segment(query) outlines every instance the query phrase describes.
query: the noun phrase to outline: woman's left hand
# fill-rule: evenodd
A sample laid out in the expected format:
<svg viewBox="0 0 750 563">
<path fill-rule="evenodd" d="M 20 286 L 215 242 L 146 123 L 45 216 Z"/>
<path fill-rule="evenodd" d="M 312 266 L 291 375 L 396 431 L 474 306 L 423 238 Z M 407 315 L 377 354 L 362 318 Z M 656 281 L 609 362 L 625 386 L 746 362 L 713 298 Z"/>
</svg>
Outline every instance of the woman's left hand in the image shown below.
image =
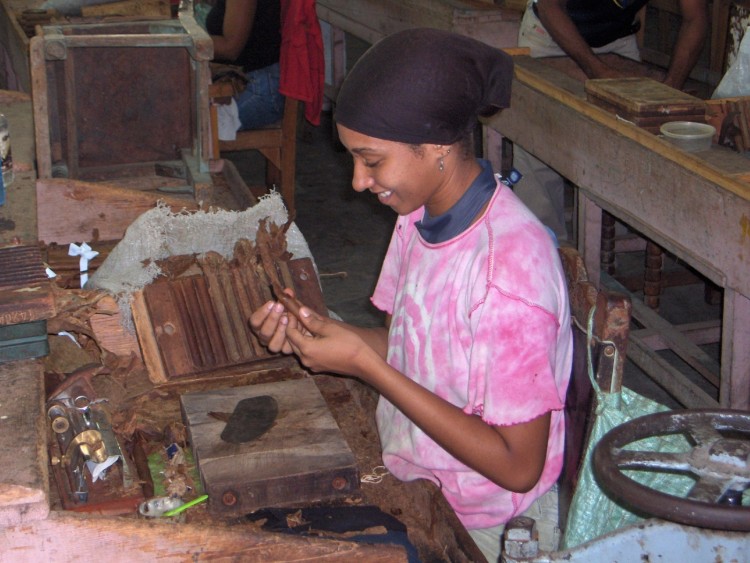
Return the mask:
<svg viewBox="0 0 750 563">
<path fill-rule="evenodd" d="M 287 340 L 286 331 L 289 326 L 297 327 L 304 332 L 304 328 L 298 325 L 297 312 L 302 304 L 297 301 L 291 289 L 286 289 L 284 294 L 279 295 L 279 301 L 269 301 L 253 313 L 249 320 L 250 327 L 261 343 L 273 353 L 293 354 L 294 352 L 290 344 Z"/>
</svg>

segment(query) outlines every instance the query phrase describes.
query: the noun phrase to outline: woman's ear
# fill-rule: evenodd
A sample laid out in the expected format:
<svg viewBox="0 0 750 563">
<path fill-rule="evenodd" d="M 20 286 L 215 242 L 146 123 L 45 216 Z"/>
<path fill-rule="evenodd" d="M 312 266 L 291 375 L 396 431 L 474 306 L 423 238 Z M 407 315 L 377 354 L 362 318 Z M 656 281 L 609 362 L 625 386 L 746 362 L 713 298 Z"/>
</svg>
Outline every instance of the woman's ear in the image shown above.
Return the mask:
<svg viewBox="0 0 750 563">
<path fill-rule="evenodd" d="M 446 158 L 451 152 L 451 145 L 428 145 L 431 151 L 430 156 L 436 159 Z"/>
</svg>

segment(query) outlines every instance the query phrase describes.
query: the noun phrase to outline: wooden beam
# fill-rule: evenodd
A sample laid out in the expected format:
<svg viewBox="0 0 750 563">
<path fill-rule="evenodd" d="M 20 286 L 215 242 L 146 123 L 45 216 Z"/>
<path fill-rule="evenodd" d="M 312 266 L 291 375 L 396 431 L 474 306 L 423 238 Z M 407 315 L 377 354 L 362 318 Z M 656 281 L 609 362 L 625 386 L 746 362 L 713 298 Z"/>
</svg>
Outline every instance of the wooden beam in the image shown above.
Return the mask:
<svg viewBox="0 0 750 563">
<path fill-rule="evenodd" d="M 686 337 L 692 344 L 701 345 L 715 343 L 719 341 L 721 336 L 721 324 L 719 320 L 706 321 L 676 325 L 673 327 Z M 658 330 L 653 328 L 645 328 L 643 329 L 631 330 L 630 334 L 638 337 L 650 348 L 654 350 L 661 350 L 668 349 L 669 345 Z"/>
<path fill-rule="evenodd" d="M 655 351 L 651 349 L 637 336 L 631 335 L 628 346 L 627 357 L 650 378 L 667 392 L 678 402 L 686 408 L 694 409 L 701 408 L 719 408 L 719 403 L 694 383 L 686 378 L 684 374 L 672 365 Z"/>
</svg>

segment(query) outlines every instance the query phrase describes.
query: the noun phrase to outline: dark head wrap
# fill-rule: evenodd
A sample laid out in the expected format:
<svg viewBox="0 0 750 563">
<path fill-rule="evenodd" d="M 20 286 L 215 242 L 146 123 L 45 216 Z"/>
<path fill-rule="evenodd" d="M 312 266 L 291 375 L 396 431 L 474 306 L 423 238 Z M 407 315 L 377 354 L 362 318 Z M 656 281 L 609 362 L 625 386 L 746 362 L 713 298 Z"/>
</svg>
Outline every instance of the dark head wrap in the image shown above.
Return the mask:
<svg viewBox="0 0 750 563">
<path fill-rule="evenodd" d="M 475 126 L 478 115 L 489 115 L 509 106 L 513 66 L 512 58 L 507 54 L 482 42 L 460 35 L 435 29 L 420 28 L 402 31 L 386 37 L 370 48 L 349 72 L 337 98 L 335 118 L 338 123 L 357 132 L 376 138 L 413 144 L 452 144 Z"/>
</svg>

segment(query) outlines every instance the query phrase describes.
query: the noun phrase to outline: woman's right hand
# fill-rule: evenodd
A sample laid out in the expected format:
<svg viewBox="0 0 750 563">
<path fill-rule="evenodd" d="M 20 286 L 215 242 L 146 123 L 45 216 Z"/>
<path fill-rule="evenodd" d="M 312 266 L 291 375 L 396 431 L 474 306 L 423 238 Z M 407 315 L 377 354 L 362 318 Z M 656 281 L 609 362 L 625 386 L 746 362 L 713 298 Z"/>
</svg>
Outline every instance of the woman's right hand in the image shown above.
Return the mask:
<svg viewBox="0 0 750 563">
<path fill-rule="evenodd" d="M 304 366 L 315 372 L 326 372 L 354 376 L 372 384 L 369 379 L 376 364 L 385 365 L 385 359 L 363 337 L 363 331 L 345 323 L 318 314 L 307 307 L 302 307 L 297 314 L 299 320 L 285 334 L 289 344 Z"/>
</svg>

